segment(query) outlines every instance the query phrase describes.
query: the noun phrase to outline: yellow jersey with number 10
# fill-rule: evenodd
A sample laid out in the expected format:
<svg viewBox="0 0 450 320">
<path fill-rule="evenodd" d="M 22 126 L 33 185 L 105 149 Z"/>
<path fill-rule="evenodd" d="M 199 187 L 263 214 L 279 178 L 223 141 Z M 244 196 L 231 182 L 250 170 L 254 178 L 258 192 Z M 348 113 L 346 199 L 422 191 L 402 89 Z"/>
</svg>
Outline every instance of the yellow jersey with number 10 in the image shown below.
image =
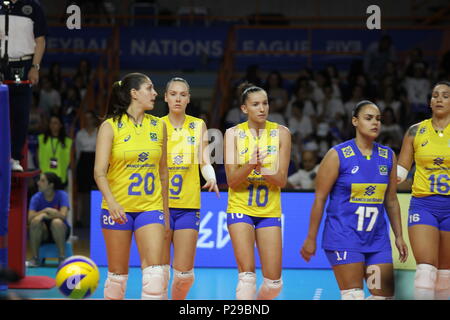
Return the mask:
<svg viewBox="0 0 450 320">
<path fill-rule="evenodd" d="M 147 114 L 145 114 L 142 124 L 137 126 L 125 114 L 119 121 L 115 121 L 111 118 L 106 120 L 112 127 L 114 135 L 107 176 L 110 188 L 115 199 L 124 209 L 127 212 L 140 212 L 158 210 L 163 210 L 163 202 L 161 194 L 161 184 L 159 172 L 159 164 L 162 153 L 163 135 L 163 124 L 160 118 Z M 103 198 L 102 209 L 108 209 L 107 202 Z"/>
<path fill-rule="evenodd" d="M 416 171 L 414 175 L 414 182 L 412 188 L 412 196 L 417 197 L 423 197 L 437 194 L 442 195 L 450 195 L 450 125 L 442 132 L 436 132 L 432 125 L 431 118 L 420 122 L 414 141 L 414 158 L 416 165 Z"/>
<path fill-rule="evenodd" d="M 227 213 L 242 213 L 250 216 L 261 217 L 281 217 L 281 204 L 280 187 L 274 185 L 267 182 L 260 172 L 253 170 L 244 182 L 235 188 L 229 188 Z M 238 154 L 238 165 L 242 165 L 249 162 L 254 151 L 258 147 L 263 150 L 267 150 L 267 155 L 263 162 L 263 167 L 272 171 L 276 172 L 279 164 L 279 131 L 277 123 L 266 121 L 265 129 L 261 130 L 260 134 L 257 138 L 255 131 L 248 128 L 248 122 L 241 123 L 235 127 L 236 151 Z"/>
<path fill-rule="evenodd" d="M 200 209 L 200 196 L 201 190 L 199 172 L 199 152 L 202 141 L 202 132 L 203 120 L 192 116 L 186 115 L 185 120 L 181 128 L 174 128 L 171 123 L 167 115 L 160 119 L 166 123 L 167 131 L 167 162 L 169 174 L 169 208 Z"/>
</svg>

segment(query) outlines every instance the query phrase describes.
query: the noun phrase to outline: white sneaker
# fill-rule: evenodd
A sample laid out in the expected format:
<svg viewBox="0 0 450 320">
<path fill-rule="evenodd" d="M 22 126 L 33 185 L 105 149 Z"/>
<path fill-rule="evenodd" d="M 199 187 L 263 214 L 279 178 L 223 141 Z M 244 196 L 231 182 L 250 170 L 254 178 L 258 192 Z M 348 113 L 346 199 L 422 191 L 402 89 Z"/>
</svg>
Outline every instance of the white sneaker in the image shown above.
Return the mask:
<svg viewBox="0 0 450 320">
<path fill-rule="evenodd" d="M 11 159 L 11 170 L 13 171 L 17 171 L 22 172 L 24 171 L 22 165 L 21 167 L 20 162 L 19 160 Z"/>
</svg>

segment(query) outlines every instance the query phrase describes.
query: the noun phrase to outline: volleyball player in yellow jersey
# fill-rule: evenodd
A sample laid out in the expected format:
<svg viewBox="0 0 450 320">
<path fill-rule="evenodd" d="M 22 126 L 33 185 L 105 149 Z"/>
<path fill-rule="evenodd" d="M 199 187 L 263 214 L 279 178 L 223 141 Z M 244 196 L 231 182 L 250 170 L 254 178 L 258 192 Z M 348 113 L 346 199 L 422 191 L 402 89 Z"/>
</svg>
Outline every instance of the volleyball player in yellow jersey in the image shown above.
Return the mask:
<svg viewBox="0 0 450 320">
<path fill-rule="evenodd" d="M 291 138 L 289 130 L 285 127 L 273 122 L 267 121 L 269 107 L 267 93 L 261 88 L 244 83 L 241 98 L 241 109 L 248 117 L 248 121 L 240 124 L 227 130 L 225 136 L 225 167 L 229 189 L 228 194 L 227 223 L 239 271 L 235 298 L 248 300 L 255 299 L 275 299 L 282 289 L 281 271 L 282 267 L 281 203 L 280 189 L 287 183 L 287 175 L 291 149 Z M 257 294 L 256 292 L 256 282 L 254 248 L 256 240 L 262 268 L 263 282 Z"/>
<path fill-rule="evenodd" d="M 132 236 L 134 233 L 141 260 L 142 274 L 142 299 L 163 299 L 164 277 L 162 258 L 165 234 L 168 229 L 168 177 L 166 157 L 167 140 L 165 123 L 160 119 L 144 112 L 153 109 L 157 94 L 152 82 L 147 76 L 139 73 L 127 74 L 121 81 L 114 83 L 109 103 L 107 115 L 98 132 L 94 173 L 95 180 L 103 196 L 101 216 L 101 224 L 107 250 L 108 266 L 108 274 L 104 288 L 104 298 L 117 300 L 124 299 L 128 276 L 128 266 Z"/>
<path fill-rule="evenodd" d="M 186 108 L 190 100 L 189 84 L 183 78 L 173 78 L 166 84 L 165 100 L 169 108 L 169 114 L 161 118 L 166 124 L 168 134 L 167 161 L 169 176 L 170 231 L 166 241 L 163 259 L 166 285 L 164 290 L 167 290 L 167 286 L 170 276 L 170 251 L 172 242 L 174 248 L 173 267 L 173 279 L 171 291 L 171 296 L 173 300 L 185 299 L 188 292 L 194 281 L 194 261 L 200 221 L 200 190 L 199 163 L 206 182 L 203 188 L 215 192 L 219 196 L 214 169 L 210 164 L 206 126 L 203 120 L 186 114 Z"/>
<path fill-rule="evenodd" d="M 417 265 L 414 286 L 415 299 L 442 299 L 447 300 L 450 296 L 450 124 L 450 82 L 443 81 L 436 84 L 433 89 L 430 104 L 432 114 L 431 118 L 411 126 L 405 135 L 398 162 L 398 183 L 404 180 L 414 160 L 416 166 L 412 191 L 412 196 L 409 209 L 409 237 Z"/>
</svg>

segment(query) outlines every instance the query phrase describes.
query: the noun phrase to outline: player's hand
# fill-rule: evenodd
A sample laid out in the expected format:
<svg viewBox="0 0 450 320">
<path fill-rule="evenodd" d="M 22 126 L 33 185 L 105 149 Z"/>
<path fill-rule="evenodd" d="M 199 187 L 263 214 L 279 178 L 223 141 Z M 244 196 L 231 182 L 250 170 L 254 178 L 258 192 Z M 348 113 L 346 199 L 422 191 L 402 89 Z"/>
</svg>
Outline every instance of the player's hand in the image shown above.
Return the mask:
<svg viewBox="0 0 450 320">
<path fill-rule="evenodd" d="M 300 253 L 303 259 L 307 262 L 309 262 L 312 256 L 314 256 L 316 251 L 316 241 L 307 238 L 304 243 L 302 249 L 301 247 Z"/>
<path fill-rule="evenodd" d="M 401 263 L 405 263 L 408 257 L 408 249 L 407 245 L 404 240 L 402 236 L 398 237 L 397 237 L 395 241 L 396 246 L 399 252 L 399 260 Z"/>
<path fill-rule="evenodd" d="M 216 194 L 218 199 L 219 197 L 220 199 L 219 189 L 215 180 L 211 179 L 210 178 L 202 187 L 202 189 L 208 189 L 209 192 L 214 191 Z"/>
<path fill-rule="evenodd" d="M 113 220 L 118 223 L 120 224 L 124 224 L 128 221 L 124 210 L 122 206 L 118 203 L 114 201 L 113 203 L 108 203 L 109 213 Z"/>
</svg>

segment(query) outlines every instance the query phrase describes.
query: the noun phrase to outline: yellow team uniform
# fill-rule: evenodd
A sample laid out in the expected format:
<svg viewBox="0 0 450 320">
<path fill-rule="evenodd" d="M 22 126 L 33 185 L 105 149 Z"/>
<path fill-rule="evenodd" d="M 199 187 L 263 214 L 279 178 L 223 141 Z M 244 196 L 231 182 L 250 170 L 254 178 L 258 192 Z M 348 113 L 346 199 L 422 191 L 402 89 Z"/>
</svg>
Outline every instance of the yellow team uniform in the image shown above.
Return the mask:
<svg viewBox="0 0 450 320">
<path fill-rule="evenodd" d="M 414 175 L 414 182 L 412 188 L 412 196 L 417 197 L 423 197 L 437 194 L 442 195 L 450 195 L 450 125 L 440 134 L 435 131 L 432 125 L 431 119 L 423 120 L 419 125 L 418 130 L 414 139 L 414 158 L 416 165 L 416 171 Z"/>
<path fill-rule="evenodd" d="M 107 177 L 110 188 L 117 202 L 123 207 L 126 212 L 140 212 L 158 210 L 163 211 L 163 201 L 161 195 L 161 184 L 159 172 L 159 164 L 162 153 L 163 135 L 163 124 L 160 118 L 147 114 L 146 113 L 142 122 L 142 126 L 136 126 L 127 115 L 122 116 L 121 121 L 115 121 L 111 118 L 106 120 L 113 128 L 114 135 Z M 108 209 L 105 199 L 102 200 L 102 209 Z"/>
<path fill-rule="evenodd" d="M 281 217 L 281 204 L 280 187 L 268 183 L 260 173 L 253 170 L 244 182 L 235 188 L 229 188 L 228 193 L 228 213 L 240 213 L 251 216 L 266 218 L 271 217 L 276 218 Z M 249 162 L 256 147 L 267 151 L 267 156 L 263 162 L 263 167 L 277 172 L 279 161 L 279 131 L 277 123 L 266 121 L 265 128 L 259 137 L 255 136 L 256 132 L 252 132 L 248 126 L 248 122 L 241 123 L 235 127 L 235 135 L 237 158 L 239 166 Z"/>
<path fill-rule="evenodd" d="M 199 152 L 202 141 L 202 128 L 204 124 L 203 120 L 192 116 L 186 115 L 182 128 L 174 128 L 170 122 L 168 114 L 160 119 L 166 123 L 167 131 L 167 163 L 169 174 L 169 208 L 179 208 L 200 209 L 200 199 L 199 156 Z"/>
</svg>

